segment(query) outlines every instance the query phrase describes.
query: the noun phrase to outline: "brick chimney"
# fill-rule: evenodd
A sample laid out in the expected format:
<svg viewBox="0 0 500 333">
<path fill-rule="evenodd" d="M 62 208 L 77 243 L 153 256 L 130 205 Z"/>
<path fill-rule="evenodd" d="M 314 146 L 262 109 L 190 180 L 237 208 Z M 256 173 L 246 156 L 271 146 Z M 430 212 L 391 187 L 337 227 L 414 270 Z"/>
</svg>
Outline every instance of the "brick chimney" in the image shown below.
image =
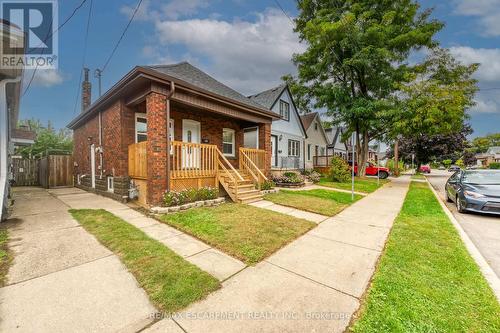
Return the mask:
<svg viewBox="0 0 500 333">
<path fill-rule="evenodd" d="M 81 102 L 82 109 L 82 113 L 90 106 L 91 102 L 91 84 L 89 80 L 89 70 L 88 68 L 84 68 L 84 80 L 82 83 L 82 104 Z"/>
</svg>

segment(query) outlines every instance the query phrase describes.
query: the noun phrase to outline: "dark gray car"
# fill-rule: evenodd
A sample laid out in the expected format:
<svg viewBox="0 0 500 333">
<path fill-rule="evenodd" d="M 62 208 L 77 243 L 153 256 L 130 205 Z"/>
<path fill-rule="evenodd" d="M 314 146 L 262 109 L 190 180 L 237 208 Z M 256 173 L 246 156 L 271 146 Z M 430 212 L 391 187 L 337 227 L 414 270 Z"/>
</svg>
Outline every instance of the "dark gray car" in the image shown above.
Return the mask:
<svg viewBox="0 0 500 333">
<path fill-rule="evenodd" d="M 455 202 L 458 211 L 464 213 L 469 211 L 476 212 L 500 215 L 500 170 L 459 170 L 448 179 L 445 187 L 446 191 L 446 195 L 449 202 Z"/>
</svg>

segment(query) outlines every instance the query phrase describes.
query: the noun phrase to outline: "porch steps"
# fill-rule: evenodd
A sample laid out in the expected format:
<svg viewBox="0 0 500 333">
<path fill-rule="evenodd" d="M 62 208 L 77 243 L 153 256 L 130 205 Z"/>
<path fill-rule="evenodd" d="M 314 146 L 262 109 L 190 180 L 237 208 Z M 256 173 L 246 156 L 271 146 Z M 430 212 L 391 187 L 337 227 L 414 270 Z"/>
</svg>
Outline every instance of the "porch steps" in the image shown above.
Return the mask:
<svg viewBox="0 0 500 333">
<path fill-rule="evenodd" d="M 249 175 L 241 170 L 235 170 L 243 179 L 244 181 L 238 180 L 236 184 L 231 180 L 231 175 L 234 178 L 239 178 L 235 172 L 231 171 L 227 172 L 223 172 L 219 174 L 219 180 L 221 184 L 234 202 L 247 204 L 253 202 L 262 200 L 262 196 L 263 197 L 258 189 L 255 189 L 255 186 Z"/>
</svg>

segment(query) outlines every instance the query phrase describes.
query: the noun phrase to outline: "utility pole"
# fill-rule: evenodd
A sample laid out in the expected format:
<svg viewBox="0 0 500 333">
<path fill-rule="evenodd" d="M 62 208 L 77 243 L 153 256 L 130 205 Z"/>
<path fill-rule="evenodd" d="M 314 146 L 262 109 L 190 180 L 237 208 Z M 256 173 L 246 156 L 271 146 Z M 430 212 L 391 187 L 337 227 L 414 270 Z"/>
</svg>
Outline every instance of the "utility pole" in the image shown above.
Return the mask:
<svg viewBox="0 0 500 333">
<path fill-rule="evenodd" d="M 101 84 L 102 70 L 98 69 L 96 69 L 94 73 L 95 78 L 99 79 L 98 80 L 98 87 L 99 97 L 101 97 L 102 92 L 101 88 Z"/>
<path fill-rule="evenodd" d="M 352 139 L 352 144 L 351 142 L 352 150 L 352 172 L 351 197 L 352 201 L 354 201 L 354 193 L 355 185 L 354 187 L 355 181 L 355 144 L 356 132 L 353 132 Z M 358 168 L 359 170 L 359 165 Z"/>
</svg>

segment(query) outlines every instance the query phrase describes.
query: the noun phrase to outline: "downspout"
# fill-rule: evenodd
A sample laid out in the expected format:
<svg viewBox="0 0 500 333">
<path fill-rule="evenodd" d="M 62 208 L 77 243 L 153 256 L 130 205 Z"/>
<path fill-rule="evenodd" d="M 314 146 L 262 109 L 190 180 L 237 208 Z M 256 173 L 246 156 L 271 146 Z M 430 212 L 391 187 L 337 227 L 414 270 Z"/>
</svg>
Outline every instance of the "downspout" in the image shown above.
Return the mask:
<svg viewBox="0 0 500 333">
<path fill-rule="evenodd" d="M 171 172 L 170 157 L 170 145 L 171 147 L 170 140 L 170 99 L 173 94 L 174 94 L 175 90 L 175 84 L 172 80 L 170 83 L 170 89 L 166 96 L 166 115 L 167 137 L 166 154 L 167 156 L 166 161 L 167 161 L 166 165 L 167 173 L 167 192 L 170 192 L 170 176 Z"/>
<path fill-rule="evenodd" d="M 102 113 L 100 110 L 98 116 L 99 137 L 99 149 L 100 169 L 100 179 L 102 179 L 103 175 L 103 157 L 102 138 Z"/>
<path fill-rule="evenodd" d="M 7 208 L 8 175 L 7 171 L 9 143 L 9 121 L 7 104 L 6 89 L 7 84 L 12 83 L 18 83 L 21 81 L 21 77 L 14 79 L 5 79 L 0 82 L 0 201 L 0 222 L 6 218 L 6 213 L 4 216 L 4 207 Z"/>
</svg>

